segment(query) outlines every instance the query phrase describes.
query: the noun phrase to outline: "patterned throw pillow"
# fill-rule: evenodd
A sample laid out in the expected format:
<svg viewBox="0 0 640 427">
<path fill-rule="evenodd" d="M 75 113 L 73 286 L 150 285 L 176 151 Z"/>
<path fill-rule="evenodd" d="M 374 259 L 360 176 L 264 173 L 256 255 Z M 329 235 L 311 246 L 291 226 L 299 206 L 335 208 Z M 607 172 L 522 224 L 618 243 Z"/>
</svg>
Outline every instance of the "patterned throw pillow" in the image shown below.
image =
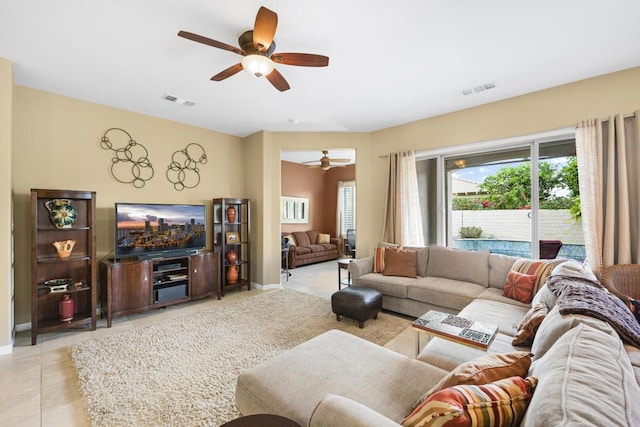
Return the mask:
<svg viewBox="0 0 640 427">
<path fill-rule="evenodd" d="M 515 261 L 510 270 L 525 274 L 537 276 L 533 292 L 534 296 L 543 285 L 550 274 L 557 262 L 538 261 L 522 258 Z"/>
<path fill-rule="evenodd" d="M 374 253 L 374 272 L 377 273 L 381 273 L 384 269 L 385 263 L 384 265 L 385 252 L 386 248 L 384 247 L 376 247 Z"/>
<path fill-rule="evenodd" d="M 548 308 L 543 300 L 533 306 L 527 313 L 518 326 L 516 334 L 512 342 L 513 347 L 514 346 L 532 345 L 536 333 L 541 323 L 544 319 L 548 312 Z"/>
<path fill-rule="evenodd" d="M 418 407 L 402 421 L 403 426 L 481 426 L 485 427 L 496 426 L 515 426 L 519 425 L 537 383 L 537 378 L 533 377 L 522 378 L 516 376 L 483 385 L 459 385 L 436 392 Z"/>
<path fill-rule="evenodd" d="M 516 351 L 516 352 L 488 354 L 460 364 L 435 385 L 416 402 L 414 408 L 419 405 L 432 394 L 443 389 L 459 385 L 481 385 L 515 376 L 524 377 L 527 375 L 531 364 L 532 353 L 524 351 Z"/>
<path fill-rule="evenodd" d="M 505 286 L 503 291 L 503 295 L 509 298 L 517 300 L 524 303 L 530 303 L 537 278 L 536 275 L 523 274 L 512 270 L 509 272 Z"/>
</svg>

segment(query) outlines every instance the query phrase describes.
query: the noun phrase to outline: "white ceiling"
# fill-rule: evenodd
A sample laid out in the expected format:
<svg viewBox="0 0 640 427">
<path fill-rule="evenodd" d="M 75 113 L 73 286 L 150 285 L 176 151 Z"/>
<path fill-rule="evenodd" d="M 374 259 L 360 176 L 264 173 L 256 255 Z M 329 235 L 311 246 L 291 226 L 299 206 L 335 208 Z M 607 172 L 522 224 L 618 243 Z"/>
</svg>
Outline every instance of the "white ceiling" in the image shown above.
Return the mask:
<svg viewBox="0 0 640 427">
<path fill-rule="evenodd" d="M 483 0 L 404 0 L 400 2 L 373 0 L 339 0 L 307 1 L 273 0 L 55 0 L 0 0 L 0 56 L 13 61 L 16 84 L 241 136 L 260 131 L 352 131 L 369 132 L 570 82 L 640 65 L 640 0 Z M 258 8 L 263 5 L 278 13 L 277 51 L 315 53 L 331 57 L 327 68 L 312 68 L 281 65 L 277 67 L 292 87 L 281 94 L 266 80 L 241 72 L 221 82 L 211 82 L 209 77 L 240 61 L 241 56 L 176 36 L 179 30 L 194 32 L 236 46 L 239 34 L 252 28 Z M 495 83 L 496 89 L 464 97 L 462 90 L 487 83 Z M 166 93 L 196 102 L 192 108 L 162 99 Z"/>
</svg>

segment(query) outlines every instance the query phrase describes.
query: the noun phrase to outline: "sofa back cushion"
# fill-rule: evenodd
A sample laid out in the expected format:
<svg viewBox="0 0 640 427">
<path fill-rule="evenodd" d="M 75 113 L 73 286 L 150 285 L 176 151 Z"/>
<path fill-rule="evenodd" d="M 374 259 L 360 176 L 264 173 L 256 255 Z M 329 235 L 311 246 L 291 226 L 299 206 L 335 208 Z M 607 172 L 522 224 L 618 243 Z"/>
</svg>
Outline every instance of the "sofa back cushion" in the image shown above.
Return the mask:
<svg viewBox="0 0 640 427">
<path fill-rule="evenodd" d="M 578 426 L 640 426 L 640 405 L 638 401 L 640 389 L 634 375 L 632 367 L 622 342 L 618 336 L 605 333 L 586 324 L 581 324 L 561 336 L 545 356 L 533 363 L 528 374 L 538 377 L 539 385 L 533 396 L 523 425 L 528 427 L 569 425 Z"/>
<path fill-rule="evenodd" d="M 318 238 L 319 232 L 317 231 L 311 230 L 306 232 L 309 238 L 310 244 L 315 245 L 313 244 L 318 244 Z"/>
<path fill-rule="evenodd" d="M 438 277 L 469 282 L 481 285 L 486 287 L 489 283 L 489 251 L 474 251 L 455 249 L 435 245 L 429 247 L 429 252 L 427 270 L 427 276 Z"/>
<path fill-rule="evenodd" d="M 518 258 L 516 257 L 500 254 L 491 253 L 489 256 L 489 286 L 495 288 L 504 289 L 510 269 Z"/>
<path fill-rule="evenodd" d="M 292 233 L 298 246 L 308 246 L 312 244 L 306 231 L 297 231 Z M 315 240 L 313 242 L 315 245 Z"/>
</svg>

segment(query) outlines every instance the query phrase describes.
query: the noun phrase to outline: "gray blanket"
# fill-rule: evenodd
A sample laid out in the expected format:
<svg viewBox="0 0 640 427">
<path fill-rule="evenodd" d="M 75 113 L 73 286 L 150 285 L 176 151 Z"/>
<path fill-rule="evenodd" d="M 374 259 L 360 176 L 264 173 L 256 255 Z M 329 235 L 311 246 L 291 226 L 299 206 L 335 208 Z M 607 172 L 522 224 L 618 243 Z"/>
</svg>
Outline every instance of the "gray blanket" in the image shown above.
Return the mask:
<svg viewBox="0 0 640 427">
<path fill-rule="evenodd" d="M 550 291 L 558 297 L 557 304 L 559 308 L 560 314 L 582 314 L 602 320 L 610 324 L 623 339 L 636 347 L 640 347 L 640 325 L 630 310 L 621 299 L 609 292 L 598 283 L 587 279 L 565 276 L 550 276 L 546 283 Z"/>
</svg>

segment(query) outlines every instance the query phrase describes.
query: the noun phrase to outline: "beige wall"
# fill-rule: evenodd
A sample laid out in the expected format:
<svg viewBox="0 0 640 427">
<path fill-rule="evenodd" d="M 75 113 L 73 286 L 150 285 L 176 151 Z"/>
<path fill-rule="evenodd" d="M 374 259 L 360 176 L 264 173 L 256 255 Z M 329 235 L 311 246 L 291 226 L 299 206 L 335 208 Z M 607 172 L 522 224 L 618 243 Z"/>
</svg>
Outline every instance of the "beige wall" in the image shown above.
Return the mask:
<svg viewBox="0 0 640 427">
<path fill-rule="evenodd" d="M 281 194 L 284 196 L 309 198 L 309 219 L 308 223 L 286 224 L 281 224 L 281 232 L 287 232 L 316 230 L 327 234 L 327 229 L 323 228 L 323 195 L 324 187 L 323 182 L 324 172 L 319 168 L 308 168 L 304 165 L 291 162 L 281 161 Z"/>
<path fill-rule="evenodd" d="M 114 202 L 176 203 L 206 203 L 209 219 L 211 214 L 211 199 L 217 197 L 244 197 L 244 166 L 243 143 L 240 138 L 127 111 L 56 95 L 24 87 L 16 86 L 15 91 L 14 114 L 13 160 L 15 167 L 13 171 L 15 198 L 15 248 L 16 324 L 30 322 L 30 188 L 92 190 L 97 192 L 97 249 L 99 258 L 106 256 L 114 247 Z M 100 148 L 100 139 L 104 132 L 114 126 L 128 131 L 134 140 L 146 147 L 156 175 L 140 189 L 115 181 L 109 170 L 113 153 Z M 201 183 L 195 188 L 176 191 L 165 176 L 172 154 L 193 142 L 201 144 L 207 153 L 208 163 L 199 166 Z M 211 235 L 207 245 L 211 249 Z"/>
<path fill-rule="evenodd" d="M 575 126 L 579 121 L 594 117 L 605 117 L 617 113 L 631 113 L 640 107 L 640 67 L 577 82 L 522 96 L 375 132 L 371 134 L 371 174 L 364 183 L 358 177 L 358 194 L 365 192 L 376 192 L 375 196 L 369 197 L 372 203 L 367 212 L 371 216 L 368 229 L 358 220 L 358 248 L 368 244 L 367 250 L 377 242 L 383 222 L 384 194 L 373 189 L 382 189 L 386 184 L 386 160 L 378 157 L 392 151 L 413 149 L 422 150 L 526 135 Z M 365 214 L 361 208 L 358 213 L 358 218 Z M 362 163 L 358 157 L 358 167 Z"/>
<path fill-rule="evenodd" d="M 357 183 L 358 247 L 361 254 L 371 253 L 381 234 L 387 161 L 379 157 L 391 151 L 411 149 L 420 150 L 536 133 L 574 125 L 580 120 L 591 117 L 604 117 L 617 112 L 629 113 L 640 107 L 640 67 L 487 105 L 371 133 L 277 133 L 264 131 L 243 139 L 126 111 L 85 102 L 18 86 L 13 89 L 13 146 L 5 148 L 2 144 L 8 137 L 0 132 L 0 146 L 5 154 L 13 154 L 13 187 L 15 194 L 15 242 L 16 324 L 30 321 L 29 258 L 29 190 L 34 187 L 97 190 L 98 214 L 98 252 L 103 257 L 113 248 L 113 202 L 120 201 L 207 203 L 209 216 L 211 199 L 215 197 L 248 197 L 252 203 L 252 280 L 264 285 L 280 283 L 280 150 L 313 150 L 354 148 L 357 153 L 356 179 Z M 133 138 L 147 147 L 157 175 L 141 189 L 115 182 L 109 174 L 110 153 L 101 149 L 99 143 L 102 132 L 111 127 L 120 127 L 130 132 Z M 174 190 L 164 176 L 171 154 L 190 142 L 200 142 L 207 151 L 209 163 L 201 167 L 201 184 L 197 188 L 180 192 Z M 0 84 L 6 81 L 6 66 L 0 67 Z M 0 104 L 7 102 L 4 92 L 0 92 Z M 0 273 L 8 275 L 0 264 Z"/>
<path fill-rule="evenodd" d="M 12 62 L 0 58 L 0 182 L 7 184 L 0 186 L 0 315 L 0 353 L 9 352 L 13 341 L 14 319 L 14 286 L 12 266 L 12 226 L 13 222 L 12 207 L 12 151 L 13 105 L 14 83 Z"/>
</svg>

